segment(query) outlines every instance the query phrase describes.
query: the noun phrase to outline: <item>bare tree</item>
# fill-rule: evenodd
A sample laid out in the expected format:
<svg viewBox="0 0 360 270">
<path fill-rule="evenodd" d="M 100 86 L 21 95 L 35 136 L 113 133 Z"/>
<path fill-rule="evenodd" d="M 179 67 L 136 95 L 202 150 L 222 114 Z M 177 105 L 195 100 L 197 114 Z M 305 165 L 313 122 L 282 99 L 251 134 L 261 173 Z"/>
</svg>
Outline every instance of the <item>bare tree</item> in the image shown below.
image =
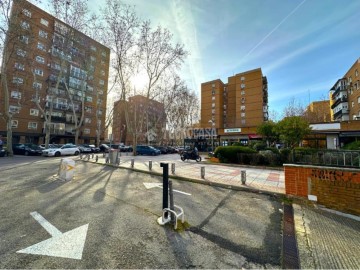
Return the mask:
<svg viewBox="0 0 360 270">
<path fill-rule="evenodd" d="M 305 109 L 303 105 L 293 97 L 289 100 L 289 101 L 288 105 L 284 108 L 283 113 L 283 117 L 301 116 L 303 116 L 305 111 Z"/>
</svg>

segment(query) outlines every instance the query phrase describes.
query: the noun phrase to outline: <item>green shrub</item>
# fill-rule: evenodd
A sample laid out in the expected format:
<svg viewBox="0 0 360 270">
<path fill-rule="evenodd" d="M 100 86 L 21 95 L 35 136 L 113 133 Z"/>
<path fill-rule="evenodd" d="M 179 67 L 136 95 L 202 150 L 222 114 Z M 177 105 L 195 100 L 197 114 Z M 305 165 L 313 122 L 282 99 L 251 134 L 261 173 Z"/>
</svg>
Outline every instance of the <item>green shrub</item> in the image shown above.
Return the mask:
<svg viewBox="0 0 360 270">
<path fill-rule="evenodd" d="M 292 162 L 292 154 L 291 149 L 287 148 L 282 148 L 284 149 L 280 149 L 280 162 L 281 164 L 288 163 Z"/>
<path fill-rule="evenodd" d="M 343 149 L 346 150 L 360 150 L 360 141 L 355 141 L 350 143 L 349 143 L 344 146 Z"/>
<path fill-rule="evenodd" d="M 221 146 L 216 148 L 214 155 L 217 158 L 219 158 L 219 161 L 223 163 L 237 163 L 239 162 L 238 158 L 238 154 L 241 153 L 255 153 L 257 152 L 248 147 L 242 146 Z"/>
<path fill-rule="evenodd" d="M 257 141 L 255 142 L 251 142 L 249 146 L 250 147 L 255 150 L 257 151 L 264 150 L 268 147 L 267 146 L 266 142 L 262 141 Z"/>
</svg>

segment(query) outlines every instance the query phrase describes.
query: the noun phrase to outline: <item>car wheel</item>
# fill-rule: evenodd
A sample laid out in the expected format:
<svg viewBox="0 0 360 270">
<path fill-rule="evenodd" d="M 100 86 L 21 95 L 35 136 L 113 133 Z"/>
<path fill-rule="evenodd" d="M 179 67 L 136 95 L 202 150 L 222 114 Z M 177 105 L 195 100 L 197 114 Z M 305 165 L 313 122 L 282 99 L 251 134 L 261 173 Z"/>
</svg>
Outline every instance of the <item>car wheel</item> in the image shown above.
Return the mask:
<svg viewBox="0 0 360 270">
<path fill-rule="evenodd" d="M 181 156 L 181 160 L 184 161 L 185 161 L 185 157 L 183 156 Z"/>
<path fill-rule="evenodd" d="M 55 157 L 58 157 L 62 154 L 60 152 L 56 152 L 55 155 Z"/>
<path fill-rule="evenodd" d="M 27 152 L 26 150 L 24 153 L 25 156 L 28 156 L 29 154 L 28 150 Z"/>
<path fill-rule="evenodd" d="M 154 152 L 153 151 L 151 155 L 154 156 L 157 154 Z"/>
<path fill-rule="evenodd" d="M 200 162 L 202 160 L 200 156 L 197 158 L 196 157 L 196 162 Z"/>
<path fill-rule="evenodd" d="M 73 154 L 75 154 L 75 156 L 79 155 L 79 152 L 77 151 Z"/>
</svg>

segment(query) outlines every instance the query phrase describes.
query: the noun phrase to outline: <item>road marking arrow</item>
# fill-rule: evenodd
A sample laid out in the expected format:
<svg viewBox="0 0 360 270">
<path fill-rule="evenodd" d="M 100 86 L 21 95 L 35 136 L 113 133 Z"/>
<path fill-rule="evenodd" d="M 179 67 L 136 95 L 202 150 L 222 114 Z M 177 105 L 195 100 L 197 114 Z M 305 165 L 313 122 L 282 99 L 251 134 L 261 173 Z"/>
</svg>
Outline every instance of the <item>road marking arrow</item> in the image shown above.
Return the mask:
<svg viewBox="0 0 360 270">
<path fill-rule="evenodd" d="M 48 239 L 36 244 L 21 250 L 17 251 L 17 253 L 21 253 L 42 255 L 67 258 L 76 259 L 82 259 L 82 255 L 87 233 L 88 227 L 89 224 L 84 225 L 67 232 L 62 233 L 54 226 L 50 223 L 37 212 L 33 212 L 29 214 L 39 223 L 52 237 Z"/>
<path fill-rule="evenodd" d="M 68 165 L 67 166 L 67 171 L 69 171 L 75 168 L 74 166 Z"/>
<path fill-rule="evenodd" d="M 158 183 L 143 183 L 146 188 L 146 189 L 150 189 L 156 187 L 161 188 L 162 190 L 162 187 L 163 189 L 162 184 Z M 173 189 L 173 191 L 178 193 L 190 196 L 192 195 L 189 193 L 184 192 L 177 190 Z"/>
</svg>

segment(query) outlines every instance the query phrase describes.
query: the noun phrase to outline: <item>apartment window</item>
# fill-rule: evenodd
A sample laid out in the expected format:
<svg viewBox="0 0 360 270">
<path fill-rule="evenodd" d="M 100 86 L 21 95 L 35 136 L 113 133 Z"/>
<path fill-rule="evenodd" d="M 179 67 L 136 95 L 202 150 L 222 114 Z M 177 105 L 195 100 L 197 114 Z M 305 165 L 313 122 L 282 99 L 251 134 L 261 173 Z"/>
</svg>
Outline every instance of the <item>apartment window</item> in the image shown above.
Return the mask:
<svg viewBox="0 0 360 270">
<path fill-rule="evenodd" d="M 90 113 L 92 112 L 92 107 L 88 106 L 85 106 L 85 112 Z"/>
<path fill-rule="evenodd" d="M 44 64 L 45 62 L 45 58 L 40 56 L 36 56 L 35 60 L 39 63 Z"/>
<path fill-rule="evenodd" d="M 13 77 L 13 81 L 12 82 L 16 84 L 23 84 L 24 81 L 23 78 L 17 77 Z"/>
<path fill-rule="evenodd" d="M 215 86 L 215 84 L 212 84 L 213 89 Z"/>
<path fill-rule="evenodd" d="M 245 97 L 241 98 L 241 103 L 243 103 L 244 105 L 245 101 L 245 98 L 243 98 Z"/>
<path fill-rule="evenodd" d="M 22 36 L 19 36 L 19 40 L 24 43 L 27 44 L 28 44 L 29 40 L 29 37 L 24 35 L 20 35 Z"/>
<path fill-rule="evenodd" d="M 358 77 L 358 70 L 356 68 L 355 73 L 355 77 Z"/>
<path fill-rule="evenodd" d="M 212 114 L 215 114 L 215 109 L 212 109 Z"/>
<path fill-rule="evenodd" d="M 95 51 L 96 53 L 97 49 L 95 46 L 91 45 L 91 47 L 90 47 L 92 51 Z"/>
<path fill-rule="evenodd" d="M 241 89 L 245 88 L 245 84 L 242 84 L 240 85 Z"/>
<path fill-rule="evenodd" d="M 99 95 L 103 95 L 104 91 L 103 90 L 99 90 L 98 93 Z"/>
<path fill-rule="evenodd" d="M 241 79 L 241 81 L 244 81 L 245 79 L 246 78 L 242 76 Z"/>
<path fill-rule="evenodd" d="M 245 112 L 242 112 L 241 115 L 241 117 L 245 117 Z"/>
<path fill-rule="evenodd" d="M 14 113 L 19 113 L 20 109 L 20 107 L 18 106 L 10 105 L 9 108 L 9 112 Z"/>
<path fill-rule="evenodd" d="M 83 130 L 84 134 L 90 134 L 90 129 L 86 128 Z"/>
<path fill-rule="evenodd" d="M 215 108 L 215 103 L 212 103 L 212 108 Z"/>
<path fill-rule="evenodd" d="M 105 61 L 103 60 L 101 60 L 101 65 L 105 65 Z"/>
<path fill-rule="evenodd" d="M 91 123 L 91 118 L 85 118 L 85 123 Z"/>
<path fill-rule="evenodd" d="M 97 102 L 98 105 L 101 105 L 103 101 L 101 100 L 103 99 L 98 99 Z M 142 104 L 141 103 L 141 105 L 142 105 Z"/>
<path fill-rule="evenodd" d="M 37 82 L 33 82 L 33 88 L 36 89 L 41 89 L 42 87 L 42 83 Z"/>
<path fill-rule="evenodd" d="M 102 109 L 99 109 L 97 112 L 98 115 L 102 115 L 103 113 Z"/>
<path fill-rule="evenodd" d="M 41 69 L 35 69 L 34 71 L 36 75 L 43 76 L 43 70 Z"/>
<path fill-rule="evenodd" d="M 212 100 L 214 101 L 215 100 L 215 96 L 212 96 Z"/>
<path fill-rule="evenodd" d="M 37 122 L 28 122 L 28 129 L 37 129 Z"/>
<path fill-rule="evenodd" d="M 103 70 L 101 70 L 100 73 L 102 76 L 105 76 L 105 71 Z"/>
<path fill-rule="evenodd" d="M 39 110 L 37 109 L 30 109 L 30 115 L 33 116 L 38 116 L 39 114 Z"/>
<path fill-rule="evenodd" d="M 86 101 L 88 102 L 92 102 L 93 100 L 91 96 L 86 96 Z"/>
<path fill-rule="evenodd" d="M 97 61 L 95 60 L 97 59 L 93 56 L 90 56 L 90 60 L 93 62 Z"/>
<path fill-rule="evenodd" d="M 26 51 L 21 49 L 17 49 L 16 53 L 18 56 L 25 57 L 27 53 Z"/>
<path fill-rule="evenodd" d="M 241 95 L 245 95 L 245 90 L 242 90 L 241 93 Z"/>
<path fill-rule="evenodd" d="M 245 125 L 246 124 L 246 120 L 244 119 L 242 119 L 241 122 L 242 125 Z"/>
<path fill-rule="evenodd" d="M 46 31 L 40 30 L 39 31 L 39 36 L 43 38 L 47 38 L 46 39 L 48 38 L 48 33 Z"/>
<path fill-rule="evenodd" d="M 21 92 L 20 92 L 16 90 L 12 91 L 11 92 L 11 98 L 20 99 L 21 99 Z"/>
<path fill-rule="evenodd" d="M 352 100 L 351 106 L 354 107 L 354 102 Z"/>
<path fill-rule="evenodd" d="M 358 102 L 360 105 L 360 97 L 358 97 Z"/>
<path fill-rule="evenodd" d="M 11 124 L 12 128 L 17 128 L 18 126 L 18 120 L 11 120 Z"/>
<path fill-rule="evenodd" d="M 90 92 L 94 91 L 93 90 L 93 87 L 88 85 L 87 86 L 86 90 Z"/>
<path fill-rule="evenodd" d="M 99 84 L 103 86 L 104 84 L 104 80 L 99 80 Z"/>
<path fill-rule="evenodd" d="M 25 68 L 24 64 L 18 63 L 16 61 L 15 65 L 15 69 L 24 71 L 25 69 Z"/>
<path fill-rule="evenodd" d="M 32 13 L 28 10 L 27 9 L 23 9 L 22 12 L 24 15 L 30 18 L 31 18 Z"/>
<path fill-rule="evenodd" d="M 245 105 L 241 105 L 240 109 L 243 111 L 245 110 Z"/>
<path fill-rule="evenodd" d="M 26 30 L 30 28 L 30 26 L 28 22 L 24 21 L 21 22 L 21 26 L 23 29 L 27 29 Z"/>
<path fill-rule="evenodd" d="M 102 51 L 101 54 L 103 57 L 106 57 L 107 55 L 105 51 Z"/>
<path fill-rule="evenodd" d="M 46 48 L 44 44 L 40 42 L 38 42 L 37 47 L 39 49 L 43 51 L 46 51 Z"/>
<path fill-rule="evenodd" d="M 40 21 L 40 23 L 48 27 L 49 23 L 46 19 L 41 18 Z"/>
<path fill-rule="evenodd" d="M 352 83 L 352 79 L 351 75 L 348 79 L 348 82 L 351 83 Z"/>
<path fill-rule="evenodd" d="M 215 95 L 215 90 L 213 88 L 212 93 L 212 95 Z"/>
<path fill-rule="evenodd" d="M 223 109 L 226 110 L 227 106 L 225 105 L 223 105 Z"/>
</svg>

